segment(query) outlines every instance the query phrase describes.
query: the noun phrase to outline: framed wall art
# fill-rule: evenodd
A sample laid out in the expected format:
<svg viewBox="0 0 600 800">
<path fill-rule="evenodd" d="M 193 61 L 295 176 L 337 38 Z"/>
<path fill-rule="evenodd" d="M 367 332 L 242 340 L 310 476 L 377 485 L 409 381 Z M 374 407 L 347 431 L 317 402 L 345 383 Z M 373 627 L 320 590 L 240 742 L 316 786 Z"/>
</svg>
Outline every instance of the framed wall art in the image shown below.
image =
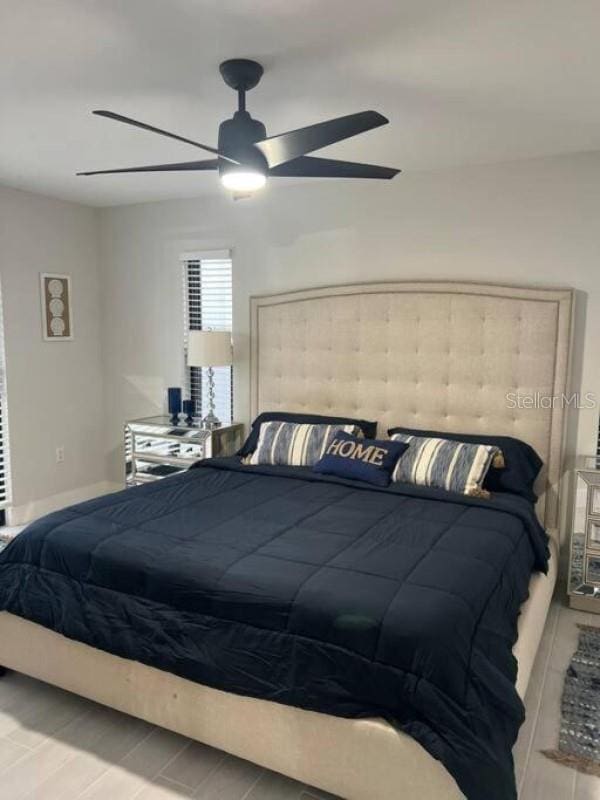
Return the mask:
<svg viewBox="0 0 600 800">
<path fill-rule="evenodd" d="M 71 280 L 70 275 L 43 273 L 40 275 L 41 287 L 42 332 L 44 341 L 73 341 L 73 325 Z"/>
</svg>

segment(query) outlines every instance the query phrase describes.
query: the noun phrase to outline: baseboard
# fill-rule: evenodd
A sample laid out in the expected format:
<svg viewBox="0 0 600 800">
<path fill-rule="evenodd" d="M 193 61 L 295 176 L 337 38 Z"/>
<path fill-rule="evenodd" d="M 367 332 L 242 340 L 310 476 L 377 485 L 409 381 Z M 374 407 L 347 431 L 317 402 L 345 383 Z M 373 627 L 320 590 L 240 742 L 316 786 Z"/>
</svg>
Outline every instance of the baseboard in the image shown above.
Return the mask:
<svg viewBox="0 0 600 800">
<path fill-rule="evenodd" d="M 103 481 L 82 487 L 45 498 L 32 501 L 23 505 L 6 508 L 6 519 L 9 526 L 24 525 L 47 514 L 65 507 L 105 494 L 123 489 L 124 485 L 107 481 Z"/>
</svg>

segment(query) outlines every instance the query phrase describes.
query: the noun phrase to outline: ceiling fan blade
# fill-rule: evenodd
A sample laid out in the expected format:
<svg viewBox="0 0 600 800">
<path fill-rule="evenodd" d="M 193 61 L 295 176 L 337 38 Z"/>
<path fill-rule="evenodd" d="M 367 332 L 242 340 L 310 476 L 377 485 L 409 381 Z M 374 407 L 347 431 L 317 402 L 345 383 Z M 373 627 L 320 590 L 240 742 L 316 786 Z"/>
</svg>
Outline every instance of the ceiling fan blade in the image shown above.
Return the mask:
<svg viewBox="0 0 600 800">
<path fill-rule="evenodd" d="M 218 169 L 218 159 L 206 159 L 208 160 L 164 164 L 115 169 L 80 172 L 76 173 L 79 176 L 85 176 L 101 174 L 148 172 L 177 171 L 197 171 L 214 170 Z"/>
<path fill-rule="evenodd" d="M 307 156 L 302 156 L 271 169 L 268 173 L 272 176 L 287 177 L 311 177 L 344 178 L 390 179 L 400 172 L 398 169 L 346 161 L 320 158 Z"/>
<path fill-rule="evenodd" d="M 141 128 L 194 146 L 217 155 L 224 159 L 238 165 L 238 161 L 220 153 L 217 149 L 167 131 L 107 110 L 93 110 L 93 114 L 101 116 Z"/>
<path fill-rule="evenodd" d="M 341 117 L 274 136 L 255 143 L 255 145 L 264 155 L 270 169 L 318 149 L 388 123 L 388 119 L 374 111 L 366 111 Z"/>
</svg>

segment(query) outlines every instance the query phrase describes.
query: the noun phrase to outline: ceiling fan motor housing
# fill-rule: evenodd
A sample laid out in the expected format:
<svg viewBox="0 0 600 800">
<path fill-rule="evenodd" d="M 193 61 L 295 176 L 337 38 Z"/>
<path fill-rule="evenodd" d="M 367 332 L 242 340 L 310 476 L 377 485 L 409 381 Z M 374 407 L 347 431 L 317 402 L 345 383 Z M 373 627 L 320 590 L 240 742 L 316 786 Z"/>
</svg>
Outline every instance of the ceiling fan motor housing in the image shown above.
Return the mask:
<svg viewBox="0 0 600 800">
<path fill-rule="evenodd" d="M 252 118 L 247 111 L 237 111 L 232 118 L 224 121 L 219 126 L 218 151 L 239 161 L 240 166 L 219 158 L 219 171 L 220 175 L 233 171 L 247 170 L 258 171 L 266 176 L 268 169 L 268 164 L 262 153 L 254 146 L 254 142 L 260 141 L 266 138 L 266 129 L 263 123 Z"/>
</svg>

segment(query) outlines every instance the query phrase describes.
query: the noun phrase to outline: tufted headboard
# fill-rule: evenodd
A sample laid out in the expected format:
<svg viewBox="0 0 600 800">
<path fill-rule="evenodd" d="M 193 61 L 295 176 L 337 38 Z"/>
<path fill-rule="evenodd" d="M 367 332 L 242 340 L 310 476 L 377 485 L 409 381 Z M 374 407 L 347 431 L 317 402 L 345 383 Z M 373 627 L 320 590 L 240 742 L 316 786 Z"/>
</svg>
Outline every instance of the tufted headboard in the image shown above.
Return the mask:
<svg viewBox="0 0 600 800">
<path fill-rule="evenodd" d="M 562 466 L 565 414 L 562 403 L 542 398 L 560 398 L 567 390 L 574 293 L 571 289 L 549 289 L 470 283 L 398 282 L 334 286 L 251 298 L 251 416 L 266 410 L 285 410 L 346 415 L 379 421 L 380 436 L 392 425 L 447 431 L 512 435 L 531 443 L 546 464 L 539 480 L 538 514 L 548 529 L 558 526 L 558 495 Z"/>
</svg>

